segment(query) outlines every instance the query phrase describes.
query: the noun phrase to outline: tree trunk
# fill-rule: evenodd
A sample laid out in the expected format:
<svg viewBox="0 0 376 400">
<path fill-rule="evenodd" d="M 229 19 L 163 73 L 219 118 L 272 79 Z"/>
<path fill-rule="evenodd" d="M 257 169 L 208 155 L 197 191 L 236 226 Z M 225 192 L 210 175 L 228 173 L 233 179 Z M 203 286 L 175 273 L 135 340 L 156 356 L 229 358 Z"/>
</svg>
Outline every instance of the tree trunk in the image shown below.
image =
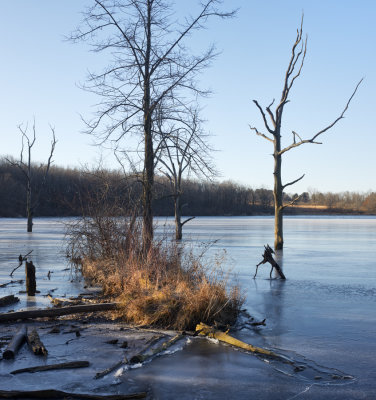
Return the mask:
<svg viewBox="0 0 376 400">
<path fill-rule="evenodd" d="M 32 232 L 32 227 L 33 225 L 32 220 L 33 216 L 32 203 L 32 180 L 31 159 L 31 147 L 29 144 L 28 149 L 28 162 L 27 183 L 27 197 L 26 201 L 27 205 L 27 232 Z"/>
<path fill-rule="evenodd" d="M 279 131 L 275 134 L 274 151 L 274 187 L 273 194 L 274 198 L 275 218 L 275 237 L 274 246 L 275 250 L 283 250 L 283 189 L 281 175 L 281 167 L 282 159 L 279 153 L 281 148 L 280 141 L 280 135 Z"/>
<path fill-rule="evenodd" d="M 144 160 L 143 183 L 143 251 L 145 256 L 150 249 L 153 238 L 153 224 L 152 201 L 154 178 L 154 156 L 152 132 L 152 112 L 150 90 L 150 65 L 151 43 L 151 4 L 148 0 L 147 21 L 147 39 L 144 72 L 144 92 L 143 103 L 144 125 Z"/>
<path fill-rule="evenodd" d="M 27 211 L 26 209 L 27 217 L 27 232 L 32 232 L 33 223 L 32 221 L 33 217 L 33 213 L 31 203 L 31 179 L 30 175 L 28 176 L 27 189 Z M 29 171 L 29 175 L 30 173 L 31 175 L 31 171 Z"/>
<path fill-rule="evenodd" d="M 179 195 L 175 195 L 174 199 L 175 211 L 175 222 L 176 240 L 181 240 L 182 238 L 182 231 L 181 214 L 180 201 L 180 197 Z"/>
<path fill-rule="evenodd" d="M 152 194 L 154 179 L 154 161 L 152 140 L 151 133 L 151 125 L 150 116 L 146 116 L 145 127 L 145 161 L 143 185 L 143 250 L 145 255 L 149 251 L 153 238 L 153 224 L 152 201 Z"/>
<path fill-rule="evenodd" d="M 32 232 L 33 223 L 32 220 L 32 214 L 30 210 L 28 211 L 27 222 L 27 232 Z"/>
</svg>

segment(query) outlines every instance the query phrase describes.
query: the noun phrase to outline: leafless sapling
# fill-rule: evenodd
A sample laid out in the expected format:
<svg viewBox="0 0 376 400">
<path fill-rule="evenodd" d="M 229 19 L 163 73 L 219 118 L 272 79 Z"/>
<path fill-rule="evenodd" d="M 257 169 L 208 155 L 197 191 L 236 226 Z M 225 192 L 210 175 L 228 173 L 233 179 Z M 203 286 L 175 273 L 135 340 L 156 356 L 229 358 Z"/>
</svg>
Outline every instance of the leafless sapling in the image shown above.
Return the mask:
<svg viewBox="0 0 376 400">
<path fill-rule="evenodd" d="M 174 120 L 161 118 L 157 123 L 159 133 L 161 137 L 160 141 L 161 145 L 158 155 L 158 161 L 161 165 L 160 171 L 166 176 L 169 182 L 174 202 L 175 230 L 175 234 L 176 240 L 182 240 L 182 229 L 185 224 L 195 218 L 192 216 L 182 221 L 182 211 L 186 204 L 182 204 L 181 199 L 183 192 L 182 186 L 184 177 L 188 178 L 193 175 L 199 178 L 212 179 L 216 174 L 212 161 L 211 150 L 208 141 L 208 134 L 205 133 L 202 127 L 202 121 L 199 116 L 199 110 L 196 108 L 189 108 L 181 115 L 174 113 Z"/>
<path fill-rule="evenodd" d="M 36 141 L 36 131 L 35 120 L 32 127 L 32 134 L 28 134 L 28 126 L 19 125 L 18 128 L 21 134 L 22 142 L 19 160 L 14 160 L 6 157 L 7 162 L 20 169 L 24 177 L 24 183 L 26 191 L 26 205 L 27 227 L 27 232 L 32 232 L 33 226 L 33 218 L 35 211 L 39 204 L 41 193 L 46 183 L 57 141 L 55 135 L 55 131 L 54 127 L 50 126 L 52 135 L 51 148 L 47 163 L 42 164 L 38 167 L 39 173 L 42 172 L 42 180 L 38 188 L 35 187 L 34 182 L 34 167 L 32 161 L 32 149 Z"/>
</svg>

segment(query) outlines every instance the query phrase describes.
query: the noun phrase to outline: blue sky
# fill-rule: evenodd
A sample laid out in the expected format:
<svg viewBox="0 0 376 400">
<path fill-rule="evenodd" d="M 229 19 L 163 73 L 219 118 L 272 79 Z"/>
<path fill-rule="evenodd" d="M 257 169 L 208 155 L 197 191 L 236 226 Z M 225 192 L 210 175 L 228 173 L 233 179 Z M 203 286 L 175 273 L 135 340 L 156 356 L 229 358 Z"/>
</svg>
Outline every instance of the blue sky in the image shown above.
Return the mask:
<svg viewBox="0 0 376 400">
<path fill-rule="evenodd" d="M 376 170 L 376 138 L 375 125 L 371 122 L 374 115 L 376 86 L 376 2 L 372 0 L 351 1 L 347 0 L 284 0 L 257 1 L 247 0 L 224 0 L 224 7 L 239 7 L 238 16 L 233 20 L 211 22 L 205 31 L 190 38 L 192 49 L 202 48 L 203 43 L 215 42 L 221 53 L 212 66 L 202 77 L 202 85 L 213 89 L 213 95 L 204 101 L 204 116 L 207 120 L 206 129 L 213 134 L 212 143 L 217 150 L 214 155 L 222 180 L 229 179 L 254 187 L 272 188 L 272 148 L 270 143 L 250 132 L 249 123 L 262 129 L 262 121 L 251 99 L 257 99 L 265 106 L 274 98 L 280 98 L 284 75 L 301 16 L 304 10 L 304 30 L 308 35 L 308 47 L 306 60 L 302 74 L 291 92 L 291 103 L 284 109 L 283 144 L 289 144 L 292 129 L 307 139 L 339 115 L 358 81 L 365 78 L 344 119 L 322 137 L 323 145 L 305 145 L 286 154 L 283 160 L 283 179 L 290 182 L 305 173 L 305 179 L 289 189 L 289 193 L 315 189 L 323 191 L 361 191 L 376 190 L 374 174 Z M 99 99 L 77 87 L 77 83 L 84 82 L 87 70 L 99 71 L 107 60 L 101 55 L 90 53 L 87 45 L 67 43 L 63 38 L 77 26 L 81 18 L 80 13 L 89 1 L 14 0 L 10 3 L 2 0 L 0 10 L 1 59 L 0 68 L 1 100 L 0 136 L 2 144 L 0 154 L 18 156 L 20 147 L 20 137 L 16 126 L 36 118 L 38 137 L 33 157 L 37 161 L 45 161 L 49 150 L 49 123 L 55 126 L 58 143 L 54 162 L 61 166 L 94 165 L 102 156 L 107 167 L 117 167 L 111 152 L 93 147 L 91 137 L 81 133 L 84 127 L 79 114 L 89 118 Z M 196 2 L 177 0 L 176 7 L 182 12 Z"/>
</svg>

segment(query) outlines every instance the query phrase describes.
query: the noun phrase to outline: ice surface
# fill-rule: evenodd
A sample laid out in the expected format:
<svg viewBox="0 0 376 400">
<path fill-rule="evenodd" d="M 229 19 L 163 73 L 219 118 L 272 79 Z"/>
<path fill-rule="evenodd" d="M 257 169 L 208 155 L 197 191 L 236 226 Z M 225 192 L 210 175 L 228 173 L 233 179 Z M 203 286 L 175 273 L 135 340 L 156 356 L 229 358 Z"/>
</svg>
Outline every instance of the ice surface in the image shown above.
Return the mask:
<svg viewBox="0 0 376 400">
<path fill-rule="evenodd" d="M 83 331 L 80 339 L 62 333 L 55 337 L 45 334 L 48 348 L 55 341 L 64 337 L 64 341 L 52 347 L 48 357 L 52 360 L 71 360 L 66 349 L 78 349 L 73 352 L 77 358 L 87 356 L 99 363 L 88 371 L 48 372 L 11 377 L 8 372 L 10 364 L 0 361 L 1 387 L 14 389 L 27 384 L 44 386 L 59 381 L 64 388 L 79 391 L 84 389 L 106 393 L 122 393 L 146 388 L 153 399 L 294 399 L 372 399 L 376 390 L 376 373 L 374 359 L 376 352 L 376 219 L 372 217 L 285 217 L 285 250 L 277 256 L 287 278 L 286 282 L 269 279 L 269 268 L 261 265 L 257 278 L 252 280 L 256 264 L 260 261 L 264 244 L 273 244 L 273 219 L 268 217 L 218 218 L 196 218 L 184 227 L 184 242 L 196 246 L 218 239 L 209 251 L 209 257 L 222 248 L 227 251 L 226 268 L 230 268 L 232 281 L 238 281 L 247 295 L 246 309 L 257 321 L 266 318 L 266 326 L 242 330 L 232 333 L 240 339 L 257 346 L 271 348 L 304 367 L 303 371 L 295 371 L 285 365 L 267 361 L 224 345 L 193 338 L 182 350 L 156 358 L 137 369 L 125 369 L 115 378 L 116 369 L 111 375 L 97 381 L 91 379 L 98 370 L 106 368 L 120 360 L 123 351 L 102 343 L 91 347 L 81 346 L 92 328 Z M 50 219 L 36 219 L 33 235 L 24 232 L 26 225 L 24 220 L 1 219 L 0 224 L 0 283 L 10 280 L 9 272 L 16 264 L 18 255 L 33 249 L 33 260 L 37 267 L 37 285 L 41 293 L 31 299 L 21 294 L 21 303 L 15 307 L 45 306 L 50 302 L 42 296 L 57 286 L 56 297 L 75 295 L 83 291 L 83 282 L 70 271 L 62 271 L 68 266 L 62 249 L 63 227 Z M 31 356 L 25 347 L 14 363 L 14 369 L 29 364 Z M 0 295 L 17 294 L 22 284 L 0 288 Z M 22 279 L 24 273 L 20 268 L 12 279 Z M 172 220 L 166 219 L 166 226 L 172 228 Z M 350 378 L 338 380 L 335 376 L 342 375 Z M 11 329 L 12 325 L 2 325 L 1 329 Z M 48 281 L 48 270 L 54 271 Z"/>
</svg>

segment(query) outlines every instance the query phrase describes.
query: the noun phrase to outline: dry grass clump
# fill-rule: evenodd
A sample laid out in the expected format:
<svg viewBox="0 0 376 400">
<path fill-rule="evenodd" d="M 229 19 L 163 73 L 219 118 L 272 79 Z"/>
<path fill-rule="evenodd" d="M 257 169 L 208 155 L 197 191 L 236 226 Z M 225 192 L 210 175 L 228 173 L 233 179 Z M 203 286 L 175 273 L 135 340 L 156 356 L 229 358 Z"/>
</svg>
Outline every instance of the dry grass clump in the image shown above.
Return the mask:
<svg viewBox="0 0 376 400">
<path fill-rule="evenodd" d="M 69 249 L 73 261 L 80 265 L 85 278 L 103 287 L 104 293 L 113 297 L 122 303 L 120 314 L 129 323 L 139 325 L 181 330 L 193 330 L 198 322 L 211 324 L 215 321 L 219 323 L 230 324 L 234 323 L 238 315 L 243 299 L 237 287 L 228 289 L 228 280 L 219 264 L 211 268 L 203 264 L 203 256 L 197 256 L 180 245 L 167 240 L 154 241 L 148 255 L 143 255 L 141 247 L 141 235 L 137 218 L 84 218 L 71 228 Z"/>
</svg>

